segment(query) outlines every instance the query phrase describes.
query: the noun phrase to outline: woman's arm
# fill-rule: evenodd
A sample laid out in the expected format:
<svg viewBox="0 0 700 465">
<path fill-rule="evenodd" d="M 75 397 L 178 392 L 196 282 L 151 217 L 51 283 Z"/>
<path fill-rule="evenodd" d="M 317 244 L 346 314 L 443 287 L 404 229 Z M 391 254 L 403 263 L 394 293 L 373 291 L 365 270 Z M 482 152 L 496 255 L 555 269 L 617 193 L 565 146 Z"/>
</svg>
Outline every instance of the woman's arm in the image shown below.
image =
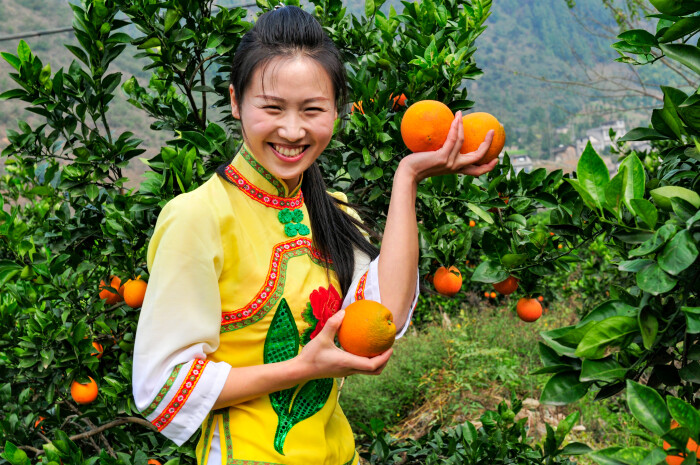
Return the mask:
<svg viewBox="0 0 700 465">
<path fill-rule="evenodd" d="M 379 284 L 382 303 L 391 310 L 397 327 L 402 327 L 406 322 L 414 292 L 418 266 L 419 250 L 416 205 L 417 186 L 423 180 L 432 176 L 457 173 L 478 176 L 492 170 L 498 159 L 480 167 L 472 164 L 482 158 L 490 146 L 493 136 L 493 130 L 489 132 L 477 151 L 466 154 L 459 154 L 464 138 L 461 112 L 457 112 L 444 146 L 437 151 L 414 153 L 402 159 L 395 174 L 386 225 L 383 236 L 379 259 Z"/>
<path fill-rule="evenodd" d="M 321 332 L 304 347 L 299 355 L 287 361 L 239 368 L 232 368 L 215 404 L 214 409 L 230 406 L 274 392 L 290 388 L 308 380 L 323 378 L 340 378 L 354 374 L 377 375 L 381 373 L 393 352 L 392 348 L 382 354 L 372 358 L 357 356 L 344 351 L 335 346 L 334 339 L 345 313 L 342 309 L 330 318 L 329 318 Z"/>
</svg>

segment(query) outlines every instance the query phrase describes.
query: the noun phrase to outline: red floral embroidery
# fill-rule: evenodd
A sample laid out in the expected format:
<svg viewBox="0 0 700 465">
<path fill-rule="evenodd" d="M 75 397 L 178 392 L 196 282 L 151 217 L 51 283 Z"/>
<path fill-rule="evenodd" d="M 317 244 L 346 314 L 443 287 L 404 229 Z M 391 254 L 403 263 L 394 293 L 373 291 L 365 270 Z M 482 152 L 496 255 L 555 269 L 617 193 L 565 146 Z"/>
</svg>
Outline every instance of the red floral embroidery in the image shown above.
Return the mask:
<svg viewBox="0 0 700 465">
<path fill-rule="evenodd" d="M 342 301 L 338 292 L 331 284 L 327 290 L 322 287 L 312 292 L 310 296 L 310 300 L 314 315 L 318 321 L 315 329 L 310 336 L 312 340 L 323 328 L 328 319 L 336 313 L 341 307 Z"/>
<path fill-rule="evenodd" d="M 341 308 L 342 300 L 340 295 L 334 286 L 330 285 L 329 290 L 321 287 L 310 294 L 310 301 L 302 315 L 303 320 L 309 323 L 310 327 L 303 331 L 301 338 L 302 345 L 304 345 L 312 339 L 322 330 L 329 318 L 335 314 Z"/>
</svg>

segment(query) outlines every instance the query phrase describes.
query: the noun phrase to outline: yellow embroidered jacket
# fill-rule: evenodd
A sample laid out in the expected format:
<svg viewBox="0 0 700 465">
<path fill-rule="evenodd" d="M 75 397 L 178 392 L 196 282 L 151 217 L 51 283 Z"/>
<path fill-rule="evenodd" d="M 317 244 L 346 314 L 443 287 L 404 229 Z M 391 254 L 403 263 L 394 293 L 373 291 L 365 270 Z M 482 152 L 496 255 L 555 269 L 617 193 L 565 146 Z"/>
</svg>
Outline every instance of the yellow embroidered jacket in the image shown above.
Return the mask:
<svg viewBox="0 0 700 465">
<path fill-rule="evenodd" d="M 197 449 L 197 464 L 229 464 L 342 465 L 358 463 L 352 431 L 337 401 L 337 383 L 332 379 L 312 380 L 294 388 L 264 396 L 223 409 L 211 411 L 232 368 L 278 362 L 295 357 L 302 346 L 314 337 L 332 314 L 356 300 L 365 298 L 380 301 L 377 262 L 356 250 L 353 282 L 347 295 L 343 297 L 331 263 L 314 248 L 307 209 L 300 188 L 290 192 L 285 184 L 264 169 L 244 145 L 231 163 L 194 191 L 176 197 L 163 208 L 148 248 L 149 284 L 139 319 L 133 365 L 133 393 L 137 408 L 162 433 L 180 446 L 201 427 L 203 431 Z M 400 337 L 408 326 L 408 321 L 396 336 Z M 412 311 L 418 298 L 418 281 Z M 330 194 L 345 200 L 343 193 Z"/>
</svg>

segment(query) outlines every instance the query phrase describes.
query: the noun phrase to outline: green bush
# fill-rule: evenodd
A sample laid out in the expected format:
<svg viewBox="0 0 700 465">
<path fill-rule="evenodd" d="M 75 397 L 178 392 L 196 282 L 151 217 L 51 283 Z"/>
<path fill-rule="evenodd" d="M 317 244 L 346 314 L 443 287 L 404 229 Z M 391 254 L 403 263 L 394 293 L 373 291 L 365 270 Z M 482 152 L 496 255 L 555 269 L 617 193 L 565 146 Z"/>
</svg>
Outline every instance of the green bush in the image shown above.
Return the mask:
<svg viewBox="0 0 700 465">
<path fill-rule="evenodd" d="M 440 328 L 432 326 L 419 333 L 409 332 L 395 344 L 392 357 L 380 377 L 356 376 L 346 378 L 340 399 L 340 404 L 350 423 L 355 427 L 362 423 L 368 424 L 371 418 L 380 420 L 387 426 L 393 425 L 408 411 L 425 400 L 430 384 L 422 382 L 423 377 L 434 367 L 442 366 L 447 355 L 446 333 Z"/>
</svg>

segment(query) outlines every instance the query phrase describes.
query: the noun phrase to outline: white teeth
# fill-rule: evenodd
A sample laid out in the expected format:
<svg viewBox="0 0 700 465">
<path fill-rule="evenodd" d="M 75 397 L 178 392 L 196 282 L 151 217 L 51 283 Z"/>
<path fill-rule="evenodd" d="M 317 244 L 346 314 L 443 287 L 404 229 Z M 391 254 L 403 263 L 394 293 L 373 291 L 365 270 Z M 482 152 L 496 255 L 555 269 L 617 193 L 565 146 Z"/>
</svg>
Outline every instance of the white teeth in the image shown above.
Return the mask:
<svg viewBox="0 0 700 465">
<path fill-rule="evenodd" d="M 298 155 L 304 150 L 303 147 L 296 148 L 294 149 L 290 149 L 277 145 L 273 145 L 274 149 L 281 154 L 288 157 L 294 157 Z"/>
</svg>

